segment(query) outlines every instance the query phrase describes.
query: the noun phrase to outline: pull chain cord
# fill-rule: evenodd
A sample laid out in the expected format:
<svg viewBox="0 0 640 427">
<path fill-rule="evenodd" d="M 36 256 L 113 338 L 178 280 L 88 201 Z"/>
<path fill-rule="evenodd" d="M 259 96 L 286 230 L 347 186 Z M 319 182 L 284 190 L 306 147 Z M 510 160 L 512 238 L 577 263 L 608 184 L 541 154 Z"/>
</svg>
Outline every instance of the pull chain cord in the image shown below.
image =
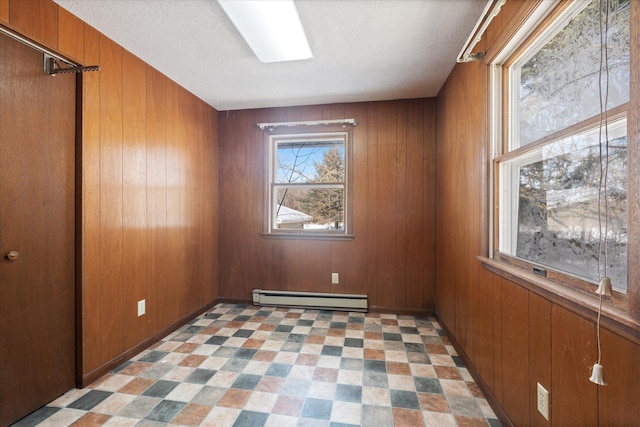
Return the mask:
<svg viewBox="0 0 640 427">
<path fill-rule="evenodd" d="M 608 206 L 608 193 L 607 195 L 608 181 L 609 149 L 608 120 L 608 113 L 607 108 L 608 104 L 609 84 L 608 45 L 608 24 L 609 0 L 605 0 L 604 32 L 602 28 L 603 24 L 602 19 L 602 5 L 600 8 L 600 45 L 599 90 L 600 113 L 599 126 L 600 177 L 599 181 L 598 204 L 599 242 L 599 256 L 604 254 L 604 263 L 598 262 L 599 278 L 607 277 L 608 259 L 608 247 L 607 243 L 609 211 Z M 603 234 L 602 217 L 602 198 L 604 192 L 604 209 L 605 213 L 604 230 Z M 604 128 L 604 154 L 602 145 L 603 140 L 602 135 Z M 604 98 L 603 95 L 603 77 L 604 79 Z M 606 71 L 603 73 L 603 66 Z"/>
<path fill-rule="evenodd" d="M 596 327 L 597 348 L 598 356 L 597 362 L 593 367 L 592 374 L 589 379 L 597 385 L 607 385 L 604 380 L 603 369 L 601 362 L 601 355 L 600 324 L 602 308 L 603 296 L 611 294 L 611 280 L 607 277 L 608 257 L 608 248 L 607 241 L 609 216 L 607 188 L 608 184 L 609 149 L 608 120 L 607 110 L 609 87 L 608 42 L 609 0 L 605 0 L 604 5 L 605 9 L 604 16 L 604 30 L 603 32 L 602 2 L 599 3 L 600 53 L 599 82 L 600 118 L 599 129 L 600 171 L 598 198 L 599 247 L 598 259 L 604 253 L 604 266 L 599 261 L 598 266 L 600 285 L 596 292 L 599 296 L 599 303 Z M 602 224 L 602 193 L 604 193 L 604 234 Z M 602 139 L 602 131 L 604 127 L 604 139 L 605 151 L 603 160 Z M 603 101 L 603 65 L 604 67 L 604 97 Z"/>
</svg>

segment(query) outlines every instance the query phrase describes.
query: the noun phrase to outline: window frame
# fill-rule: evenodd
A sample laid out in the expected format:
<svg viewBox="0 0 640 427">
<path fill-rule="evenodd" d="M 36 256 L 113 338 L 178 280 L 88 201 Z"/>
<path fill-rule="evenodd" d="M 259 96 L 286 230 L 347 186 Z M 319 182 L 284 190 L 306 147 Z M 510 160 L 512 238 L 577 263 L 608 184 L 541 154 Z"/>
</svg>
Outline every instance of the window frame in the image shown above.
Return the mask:
<svg viewBox="0 0 640 427">
<path fill-rule="evenodd" d="M 266 182 L 264 217 L 263 237 L 274 238 L 309 239 L 320 240 L 341 240 L 354 238 L 352 220 L 352 192 L 351 188 L 352 176 L 352 162 L 353 128 L 355 121 L 351 119 L 343 124 L 316 124 L 312 122 L 312 126 L 294 123 L 265 129 L 267 149 Z M 285 140 L 311 141 L 316 140 L 335 140 L 340 139 L 344 141 L 344 157 L 345 181 L 340 183 L 310 183 L 306 184 L 294 183 L 276 183 L 277 167 L 276 163 L 278 142 Z M 306 188 L 344 188 L 343 215 L 343 228 L 339 230 L 326 230 L 282 229 L 274 227 L 274 209 L 277 203 L 277 188 L 285 187 Z"/>
<path fill-rule="evenodd" d="M 503 182 L 510 178 L 517 181 L 518 177 L 501 176 L 501 165 L 514 160 L 522 164 L 546 146 L 569 136 L 597 129 L 598 117 L 591 117 L 525 145 L 514 147 L 514 141 L 519 138 L 519 102 L 513 102 L 519 95 L 511 86 L 519 82 L 513 67 L 526 63 L 530 58 L 562 28 L 584 9 L 576 2 L 562 2 L 540 13 L 537 22 L 526 22 L 503 50 L 488 64 L 491 70 L 489 85 L 490 89 L 489 108 L 491 113 L 490 126 L 491 151 L 490 155 L 491 205 L 490 256 L 498 261 L 532 272 L 543 270 L 546 279 L 592 293 L 597 285 L 594 281 L 548 266 L 523 259 L 501 250 L 506 245 L 511 249 L 513 244 L 505 243 L 503 224 L 505 212 L 514 209 L 511 205 L 518 201 L 506 200 L 503 196 Z M 632 182 L 634 174 L 640 173 L 634 168 L 633 151 L 629 150 L 627 157 L 627 221 L 628 245 L 634 245 L 640 234 L 629 220 L 634 211 L 630 205 L 638 200 L 638 196 L 632 193 Z M 638 142 L 633 140 L 633 118 L 637 113 L 632 110 L 634 86 L 630 81 L 630 101 L 622 105 L 608 110 L 608 123 L 614 123 L 624 118 L 627 123 L 627 147 Z M 639 292 L 633 281 L 636 266 L 632 265 L 631 251 L 628 247 L 627 268 L 627 289 L 624 293 L 615 289 L 611 300 L 613 304 L 625 310 L 629 309 L 629 295 Z M 630 76 L 633 81 L 634 51 L 631 45 L 631 65 Z M 512 216 L 509 222 L 512 230 L 517 228 L 517 216 Z M 631 44 L 633 44 L 634 27 L 632 10 L 631 15 Z"/>
</svg>

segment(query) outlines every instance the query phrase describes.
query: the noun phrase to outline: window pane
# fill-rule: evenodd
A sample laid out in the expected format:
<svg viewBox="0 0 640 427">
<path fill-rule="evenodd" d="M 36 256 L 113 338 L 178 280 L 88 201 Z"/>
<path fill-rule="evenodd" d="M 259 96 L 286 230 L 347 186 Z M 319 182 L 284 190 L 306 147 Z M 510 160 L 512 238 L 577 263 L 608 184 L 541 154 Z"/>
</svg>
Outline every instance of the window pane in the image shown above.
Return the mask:
<svg viewBox="0 0 640 427">
<path fill-rule="evenodd" d="M 345 171 L 344 162 L 344 152 L 345 148 L 344 139 L 336 140 L 306 141 L 289 140 L 277 141 L 275 177 L 275 183 L 314 183 L 318 182 L 329 183 L 339 183 L 344 182 Z"/>
<path fill-rule="evenodd" d="M 276 190 L 276 201 L 274 209 L 274 229 L 293 229 L 323 231 L 329 231 L 344 230 L 344 186 L 302 188 L 294 187 L 278 186 Z"/>
<path fill-rule="evenodd" d="M 551 144 L 542 149 L 532 161 L 518 164 L 518 160 L 514 160 L 511 165 L 515 173 L 513 177 L 518 179 L 517 235 L 516 256 L 565 271 L 598 282 L 598 258 L 604 267 L 604 244 L 599 258 L 599 246 L 600 230 L 604 233 L 605 221 L 604 192 L 602 196 L 602 216 L 598 219 L 598 193 L 600 186 L 600 152 L 597 130 L 587 134 L 577 135 Z M 609 168 L 607 176 L 608 198 L 608 229 L 606 233 L 608 262 L 608 275 L 617 289 L 626 290 L 627 283 L 626 262 L 627 255 L 626 202 L 626 169 L 627 143 L 625 134 L 626 121 L 622 121 L 609 143 Z"/>
<path fill-rule="evenodd" d="M 598 88 L 600 76 L 600 32 L 599 1 L 594 1 L 575 17 L 568 25 L 552 38 L 525 63 L 520 68 L 520 141 L 518 146 L 522 146 L 599 114 L 600 110 L 599 92 Z M 630 64 L 629 47 L 630 33 L 629 0 L 611 0 L 609 13 L 608 44 L 609 81 L 608 96 L 608 109 L 621 105 L 629 101 L 629 86 Z"/>
</svg>

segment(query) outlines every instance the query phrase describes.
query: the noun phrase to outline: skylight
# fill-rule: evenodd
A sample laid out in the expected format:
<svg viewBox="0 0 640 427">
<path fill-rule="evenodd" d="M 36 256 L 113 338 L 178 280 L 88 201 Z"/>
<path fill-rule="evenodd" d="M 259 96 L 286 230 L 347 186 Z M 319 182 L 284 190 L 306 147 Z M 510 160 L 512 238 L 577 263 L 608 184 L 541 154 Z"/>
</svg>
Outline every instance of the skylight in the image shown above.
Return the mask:
<svg viewBox="0 0 640 427">
<path fill-rule="evenodd" d="M 309 59 L 313 56 L 293 0 L 218 0 L 218 2 L 260 61 L 266 63 Z"/>
</svg>

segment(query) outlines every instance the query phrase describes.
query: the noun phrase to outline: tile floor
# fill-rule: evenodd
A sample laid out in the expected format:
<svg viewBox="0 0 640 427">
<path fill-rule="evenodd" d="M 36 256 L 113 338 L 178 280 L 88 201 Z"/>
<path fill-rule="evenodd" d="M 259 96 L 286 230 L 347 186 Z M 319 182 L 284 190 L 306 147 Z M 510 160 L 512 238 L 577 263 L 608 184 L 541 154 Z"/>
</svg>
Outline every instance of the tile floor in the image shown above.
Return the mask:
<svg viewBox="0 0 640 427">
<path fill-rule="evenodd" d="M 499 421 L 448 340 L 435 318 L 399 315 L 274 308 L 220 304 L 125 363 L 85 389 L 74 389 L 17 423 L 18 426 L 88 426 L 92 425 L 133 426 L 213 426 L 258 427 L 318 426 L 335 427 L 358 426 L 500 426 Z"/>
</svg>

